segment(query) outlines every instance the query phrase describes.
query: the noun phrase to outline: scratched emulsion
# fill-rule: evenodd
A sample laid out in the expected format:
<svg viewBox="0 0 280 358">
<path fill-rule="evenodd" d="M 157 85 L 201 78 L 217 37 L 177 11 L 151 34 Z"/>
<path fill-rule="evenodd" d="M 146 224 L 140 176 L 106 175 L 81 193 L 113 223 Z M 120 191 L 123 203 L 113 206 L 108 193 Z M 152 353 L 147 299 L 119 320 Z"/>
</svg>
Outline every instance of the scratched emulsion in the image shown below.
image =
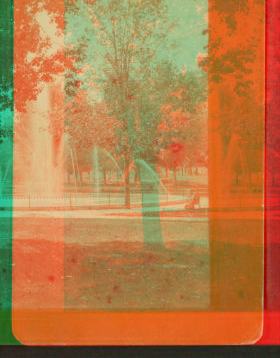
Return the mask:
<svg viewBox="0 0 280 358">
<path fill-rule="evenodd" d="M 208 3 L 204 0 L 193 2 L 178 0 L 172 2 L 164 0 L 156 1 L 121 0 L 83 1 L 65 1 L 65 117 L 68 130 L 65 138 L 64 155 L 65 180 L 64 184 L 65 198 L 64 255 L 65 271 L 65 309 L 110 310 L 155 310 L 208 309 L 210 296 L 210 268 L 209 263 L 208 220 L 204 213 L 202 218 L 193 218 L 191 212 L 194 206 L 207 205 L 208 178 L 207 171 L 208 150 L 207 137 L 207 74 L 201 66 L 207 52 Z M 202 199 L 194 200 L 194 194 L 199 194 Z"/>
</svg>

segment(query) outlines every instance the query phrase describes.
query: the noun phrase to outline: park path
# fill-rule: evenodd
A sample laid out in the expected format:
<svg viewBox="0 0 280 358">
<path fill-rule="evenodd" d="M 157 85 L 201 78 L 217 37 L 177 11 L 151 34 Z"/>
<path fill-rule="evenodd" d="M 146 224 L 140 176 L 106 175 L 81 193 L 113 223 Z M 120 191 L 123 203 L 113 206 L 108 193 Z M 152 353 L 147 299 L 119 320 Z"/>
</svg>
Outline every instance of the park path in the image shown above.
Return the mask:
<svg viewBox="0 0 280 358">
<path fill-rule="evenodd" d="M 142 208 L 135 208 L 133 209 L 118 209 L 96 210 L 73 210 L 69 211 L 55 210 L 42 210 L 38 211 L 34 210 L 28 211 L 0 211 L 0 217 L 6 217 L 21 218 L 71 218 L 100 219 L 105 219 L 116 220 L 142 218 Z M 193 221 L 207 221 L 210 219 L 253 219 L 262 220 L 264 217 L 264 212 L 262 211 L 249 210 L 245 211 L 211 212 L 189 211 L 185 211 L 182 207 L 178 207 L 178 205 L 172 205 L 167 208 L 163 208 L 160 212 L 161 220 Z M 270 211 L 270 217 L 272 218 L 279 219 L 280 215 L 280 210 Z M 157 211 L 157 208 L 148 208 L 147 212 Z M 153 220 L 152 215 L 149 219 Z"/>
</svg>

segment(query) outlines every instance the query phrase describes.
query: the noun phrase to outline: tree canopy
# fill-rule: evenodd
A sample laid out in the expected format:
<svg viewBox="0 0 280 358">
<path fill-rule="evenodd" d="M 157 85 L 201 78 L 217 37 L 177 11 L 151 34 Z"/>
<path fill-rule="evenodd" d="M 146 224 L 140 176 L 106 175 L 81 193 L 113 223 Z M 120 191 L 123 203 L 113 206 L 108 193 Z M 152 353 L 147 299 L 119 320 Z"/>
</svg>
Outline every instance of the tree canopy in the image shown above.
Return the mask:
<svg viewBox="0 0 280 358">
<path fill-rule="evenodd" d="M 93 83 L 98 98 L 105 102 L 109 116 L 113 116 L 120 124 L 115 132 L 118 151 L 131 155 L 134 159 L 141 158 L 152 163 L 156 161 L 154 143 L 163 133 L 159 133 L 159 126 L 165 117 L 166 121 L 170 113 L 180 109 L 182 113 L 194 113 L 199 102 L 205 98 L 206 77 L 201 74 L 189 73 L 183 74 L 181 69 L 168 59 L 166 55 L 176 48 L 176 42 L 169 34 L 176 29 L 176 22 L 169 13 L 166 1 L 108 0 L 104 1 L 76 1 L 73 9 L 69 4 L 67 17 L 68 47 L 74 49 L 76 43 L 83 43 L 84 53 L 84 61 L 78 61 L 79 68 L 84 88 L 89 88 Z M 186 131 L 180 134 L 177 127 L 173 125 L 174 131 L 170 130 L 165 135 L 166 141 L 177 135 L 186 137 Z M 78 33 L 73 30 L 79 20 L 83 22 Z"/>
</svg>

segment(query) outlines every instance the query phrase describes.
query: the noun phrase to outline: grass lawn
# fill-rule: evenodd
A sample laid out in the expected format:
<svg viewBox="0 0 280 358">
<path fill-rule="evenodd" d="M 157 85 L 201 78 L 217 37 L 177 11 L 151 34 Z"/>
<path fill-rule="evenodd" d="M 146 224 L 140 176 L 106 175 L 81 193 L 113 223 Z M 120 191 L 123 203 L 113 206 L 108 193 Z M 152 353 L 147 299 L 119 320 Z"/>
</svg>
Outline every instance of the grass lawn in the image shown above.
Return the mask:
<svg viewBox="0 0 280 358">
<path fill-rule="evenodd" d="M 142 245 L 142 223 L 140 218 L 126 219 L 64 219 L 46 218 L 18 218 L 14 220 L 13 257 L 13 293 L 17 307 L 55 307 L 59 304 L 66 309 L 93 310 L 208 310 L 211 291 L 215 293 L 219 307 L 225 310 L 234 309 L 258 309 L 261 301 L 262 283 L 262 220 L 225 220 L 211 221 L 210 229 L 207 221 L 202 222 L 162 220 L 162 231 L 166 250 L 152 250 Z M 1 259 L 1 268 L 6 270 L 9 263 L 5 255 L 6 248 L 2 244 Z M 209 252 L 208 235 L 215 239 L 215 249 Z M 9 284 L 2 274 L 2 302 L 5 297 L 5 281 L 8 288 Z"/>
<path fill-rule="evenodd" d="M 197 223 L 178 221 L 162 221 L 162 233 L 166 248 L 163 252 L 156 249 L 152 250 L 143 246 L 142 221 L 140 217 L 134 219 L 101 219 L 97 220 L 73 219 L 69 221 L 64 230 L 65 256 L 65 306 L 70 309 L 119 310 L 143 309 L 150 310 L 187 309 L 207 309 L 209 302 L 210 269 L 209 264 L 208 239 L 208 222 Z M 83 245 L 88 245 L 85 251 Z"/>
<path fill-rule="evenodd" d="M 131 243 L 119 241 L 112 242 L 104 242 L 93 245 L 84 250 L 82 246 L 77 244 L 67 245 L 65 253 L 65 307 L 70 309 L 117 310 L 161 310 L 194 309 L 207 309 L 209 304 L 209 286 L 210 282 L 209 267 L 209 256 L 207 248 L 187 241 L 168 242 L 165 251 L 150 250 L 139 243 Z"/>
</svg>

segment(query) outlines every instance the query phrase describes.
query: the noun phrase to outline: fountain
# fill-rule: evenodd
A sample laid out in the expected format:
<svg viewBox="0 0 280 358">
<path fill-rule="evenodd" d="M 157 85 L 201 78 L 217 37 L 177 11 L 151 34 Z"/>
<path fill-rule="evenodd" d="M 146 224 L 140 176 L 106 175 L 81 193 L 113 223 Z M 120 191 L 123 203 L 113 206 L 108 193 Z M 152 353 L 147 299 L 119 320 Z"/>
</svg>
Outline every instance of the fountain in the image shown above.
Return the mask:
<svg viewBox="0 0 280 358">
<path fill-rule="evenodd" d="M 246 184 L 248 174 L 248 170 L 246 160 L 243 155 L 242 151 L 238 143 L 240 142 L 241 136 L 236 133 L 235 132 L 232 136 L 228 146 L 227 152 L 226 156 L 224 160 L 224 176 L 223 187 L 222 187 L 224 192 L 229 192 L 231 188 L 231 175 L 233 171 L 233 166 L 239 157 L 241 162 L 244 179 L 244 183 L 246 191 L 247 191 L 247 182 Z"/>
<path fill-rule="evenodd" d="M 138 163 L 140 166 L 144 166 L 146 172 L 150 174 L 149 178 L 152 177 L 164 191 L 166 193 L 168 193 L 168 191 L 164 184 L 161 181 L 157 174 L 144 160 L 140 160 L 136 159 L 135 161 L 132 161 L 128 168 L 123 174 L 119 181 L 119 187 L 116 193 L 118 193 L 120 187 L 124 182 L 126 175 L 129 175 L 129 173 Z"/>
<path fill-rule="evenodd" d="M 112 161 L 115 165 L 113 169 L 113 171 L 116 167 L 118 170 L 122 175 L 122 172 L 118 164 L 112 155 L 107 150 L 103 148 L 99 148 L 100 151 L 104 151 L 103 152 L 108 158 L 112 160 Z"/>
<path fill-rule="evenodd" d="M 95 145 L 93 149 L 93 167 L 94 175 L 95 187 L 97 192 L 100 192 L 100 176 L 99 178 L 100 172 L 99 174 L 100 166 L 100 157 L 101 153 L 105 153 L 103 154 L 110 159 L 114 165 L 113 171 L 116 168 L 122 175 L 122 172 L 118 164 L 111 154 L 105 149 L 96 145 Z"/>
<path fill-rule="evenodd" d="M 78 190 L 77 189 L 77 178 L 76 171 L 75 167 L 76 167 L 74 162 L 73 149 L 71 148 L 70 150 L 71 158 L 73 169 L 74 176 L 75 182 L 76 194 Z"/>
<path fill-rule="evenodd" d="M 145 245 L 155 245 L 164 248 L 162 233 L 161 229 L 160 210 L 160 202 L 159 191 L 160 179 L 152 168 L 143 159 L 139 159 L 134 161 L 138 168 L 141 186 L 142 206 L 142 212 L 143 234 L 143 240 Z M 151 202 L 153 203 L 153 207 L 157 209 L 153 211 L 153 220 L 150 220 L 149 214 Z"/>
<path fill-rule="evenodd" d="M 50 120 L 50 111 L 53 105 L 52 100 L 55 96 L 54 91 L 58 91 L 57 86 L 46 85 L 39 95 L 36 101 L 31 102 L 28 108 L 26 121 L 27 123 L 27 134 L 23 133 L 19 133 L 15 145 L 15 151 L 22 151 L 21 144 L 22 138 L 19 136 L 26 136 L 29 147 L 25 154 L 27 159 L 25 164 L 15 162 L 16 166 L 20 171 L 23 184 L 23 190 L 24 194 L 39 194 L 47 195 L 63 193 L 63 156 L 64 148 L 63 135 L 57 140 L 49 130 Z M 63 109 L 61 112 L 61 119 L 63 122 Z"/>
</svg>

